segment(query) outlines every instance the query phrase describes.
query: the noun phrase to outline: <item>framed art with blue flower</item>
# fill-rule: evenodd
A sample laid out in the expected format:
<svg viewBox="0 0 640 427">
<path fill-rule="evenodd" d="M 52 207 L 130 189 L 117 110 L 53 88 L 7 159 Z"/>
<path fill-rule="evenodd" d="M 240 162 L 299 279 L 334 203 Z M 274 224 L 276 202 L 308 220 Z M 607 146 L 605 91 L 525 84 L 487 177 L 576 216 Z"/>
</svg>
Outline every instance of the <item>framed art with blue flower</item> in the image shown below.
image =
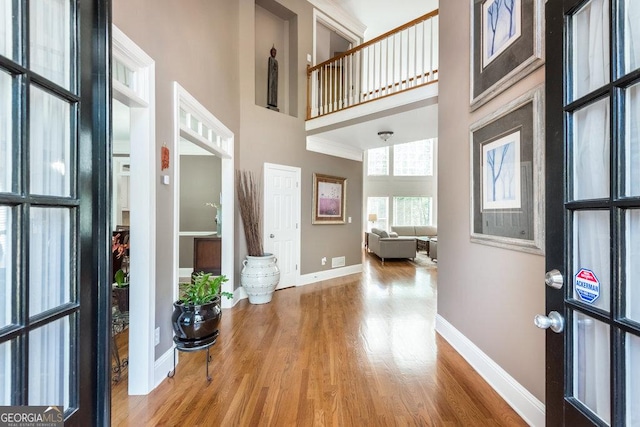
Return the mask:
<svg viewBox="0 0 640 427">
<path fill-rule="evenodd" d="M 543 64 L 544 60 L 544 0 L 472 0 L 471 31 L 471 110 L 476 109 Z"/>
</svg>

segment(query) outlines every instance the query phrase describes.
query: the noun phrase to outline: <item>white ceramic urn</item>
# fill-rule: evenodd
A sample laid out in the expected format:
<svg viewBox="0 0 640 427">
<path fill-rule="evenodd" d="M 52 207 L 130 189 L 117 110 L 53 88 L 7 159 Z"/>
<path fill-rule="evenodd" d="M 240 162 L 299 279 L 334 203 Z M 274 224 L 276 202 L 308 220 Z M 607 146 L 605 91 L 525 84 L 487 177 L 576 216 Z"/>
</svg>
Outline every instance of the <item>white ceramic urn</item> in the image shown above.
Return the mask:
<svg viewBox="0 0 640 427">
<path fill-rule="evenodd" d="M 243 268 L 241 272 L 241 284 L 247 293 L 250 303 L 255 304 L 262 304 L 270 302 L 276 287 L 280 279 L 280 272 L 278 267 L 276 257 L 272 254 L 265 254 L 262 256 L 247 256 L 243 263 Z"/>
</svg>

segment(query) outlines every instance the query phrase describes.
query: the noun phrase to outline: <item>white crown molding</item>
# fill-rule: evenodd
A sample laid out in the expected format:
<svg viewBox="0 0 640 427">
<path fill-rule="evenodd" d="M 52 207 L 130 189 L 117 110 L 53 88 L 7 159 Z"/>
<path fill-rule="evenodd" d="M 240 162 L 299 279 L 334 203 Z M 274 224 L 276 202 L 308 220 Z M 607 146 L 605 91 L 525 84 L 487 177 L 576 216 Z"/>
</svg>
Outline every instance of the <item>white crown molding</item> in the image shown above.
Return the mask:
<svg viewBox="0 0 640 427">
<path fill-rule="evenodd" d="M 361 22 L 350 14 L 335 2 L 331 0 L 308 0 L 312 5 L 326 14 L 359 36 L 362 41 L 366 30 L 366 25 Z"/>
<path fill-rule="evenodd" d="M 306 147 L 308 151 L 311 151 L 343 158 L 363 162 L 363 151 L 355 147 L 335 142 L 315 136 L 307 136 L 306 138 L 307 142 Z"/>
<path fill-rule="evenodd" d="M 471 341 L 440 315 L 436 315 L 436 330 L 487 382 L 525 421 L 529 426 L 545 426 L 545 405 L 541 402 Z"/>
</svg>

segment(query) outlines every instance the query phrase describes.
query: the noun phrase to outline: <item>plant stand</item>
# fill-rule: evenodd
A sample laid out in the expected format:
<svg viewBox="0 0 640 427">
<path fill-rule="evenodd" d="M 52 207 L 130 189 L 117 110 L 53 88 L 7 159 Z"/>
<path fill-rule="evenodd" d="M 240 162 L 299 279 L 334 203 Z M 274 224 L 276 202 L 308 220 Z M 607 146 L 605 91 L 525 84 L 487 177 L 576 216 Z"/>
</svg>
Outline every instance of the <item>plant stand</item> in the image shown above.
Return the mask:
<svg viewBox="0 0 640 427">
<path fill-rule="evenodd" d="M 207 350 L 206 365 L 206 377 L 209 383 L 212 379 L 209 374 L 209 364 L 211 360 L 211 356 L 209 351 L 210 347 L 216 343 L 220 331 L 216 331 L 212 336 L 195 343 L 189 343 L 174 339 L 175 346 L 174 347 L 173 368 L 167 375 L 168 378 L 173 378 L 176 370 L 176 351 L 189 352 L 194 352 L 203 350 Z"/>
<path fill-rule="evenodd" d="M 116 383 L 120 381 L 122 372 L 128 365 L 128 358 L 121 358 L 119 352 L 115 339 L 115 336 L 126 329 L 129 323 L 129 311 L 121 312 L 116 309 L 112 315 L 112 328 L 111 339 L 112 355 L 115 360 L 115 364 L 112 368 L 114 374 L 112 380 Z"/>
</svg>

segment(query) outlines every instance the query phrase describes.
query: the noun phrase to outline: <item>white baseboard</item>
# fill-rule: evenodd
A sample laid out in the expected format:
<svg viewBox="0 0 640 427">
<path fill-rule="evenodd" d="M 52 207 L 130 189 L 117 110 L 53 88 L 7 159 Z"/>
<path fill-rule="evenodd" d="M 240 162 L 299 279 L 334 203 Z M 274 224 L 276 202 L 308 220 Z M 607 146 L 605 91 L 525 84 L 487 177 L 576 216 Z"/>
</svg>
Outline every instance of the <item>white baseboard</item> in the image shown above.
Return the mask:
<svg viewBox="0 0 640 427">
<path fill-rule="evenodd" d="M 180 278 L 185 277 L 191 277 L 191 276 L 193 272 L 193 268 L 179 268 L 179 276 Z"/>
<path fill-rule="evenodd" d="M 530 426 L 539 427 L 545 426 L 545 405 L 534 396 L 457 329 L 441 316 L 437 314 L 435 329 L 489 384 Z"/>
<path fill-rule="evenodd" d="M 297 286 L 301 286 L 310 284 L 326 280 L 332 279 L 349 275 L 353 274 L 357 274 L 362 272 L 362 264 L 357 264 L 344 267 L 327 270 L 320 271 L 313 273 L 302 275 L 300 276 L 298 281 Z"/>
<path fill-rule="evenodd" d="M 174 362 L 173 355 L 174 351 L 173 346 L 163 354 L 155 361 L 154 368 L 154 389 L 163 381 L 167 378 L 167 374 L 174 368 L 173 364 Z"/>
</svg>

